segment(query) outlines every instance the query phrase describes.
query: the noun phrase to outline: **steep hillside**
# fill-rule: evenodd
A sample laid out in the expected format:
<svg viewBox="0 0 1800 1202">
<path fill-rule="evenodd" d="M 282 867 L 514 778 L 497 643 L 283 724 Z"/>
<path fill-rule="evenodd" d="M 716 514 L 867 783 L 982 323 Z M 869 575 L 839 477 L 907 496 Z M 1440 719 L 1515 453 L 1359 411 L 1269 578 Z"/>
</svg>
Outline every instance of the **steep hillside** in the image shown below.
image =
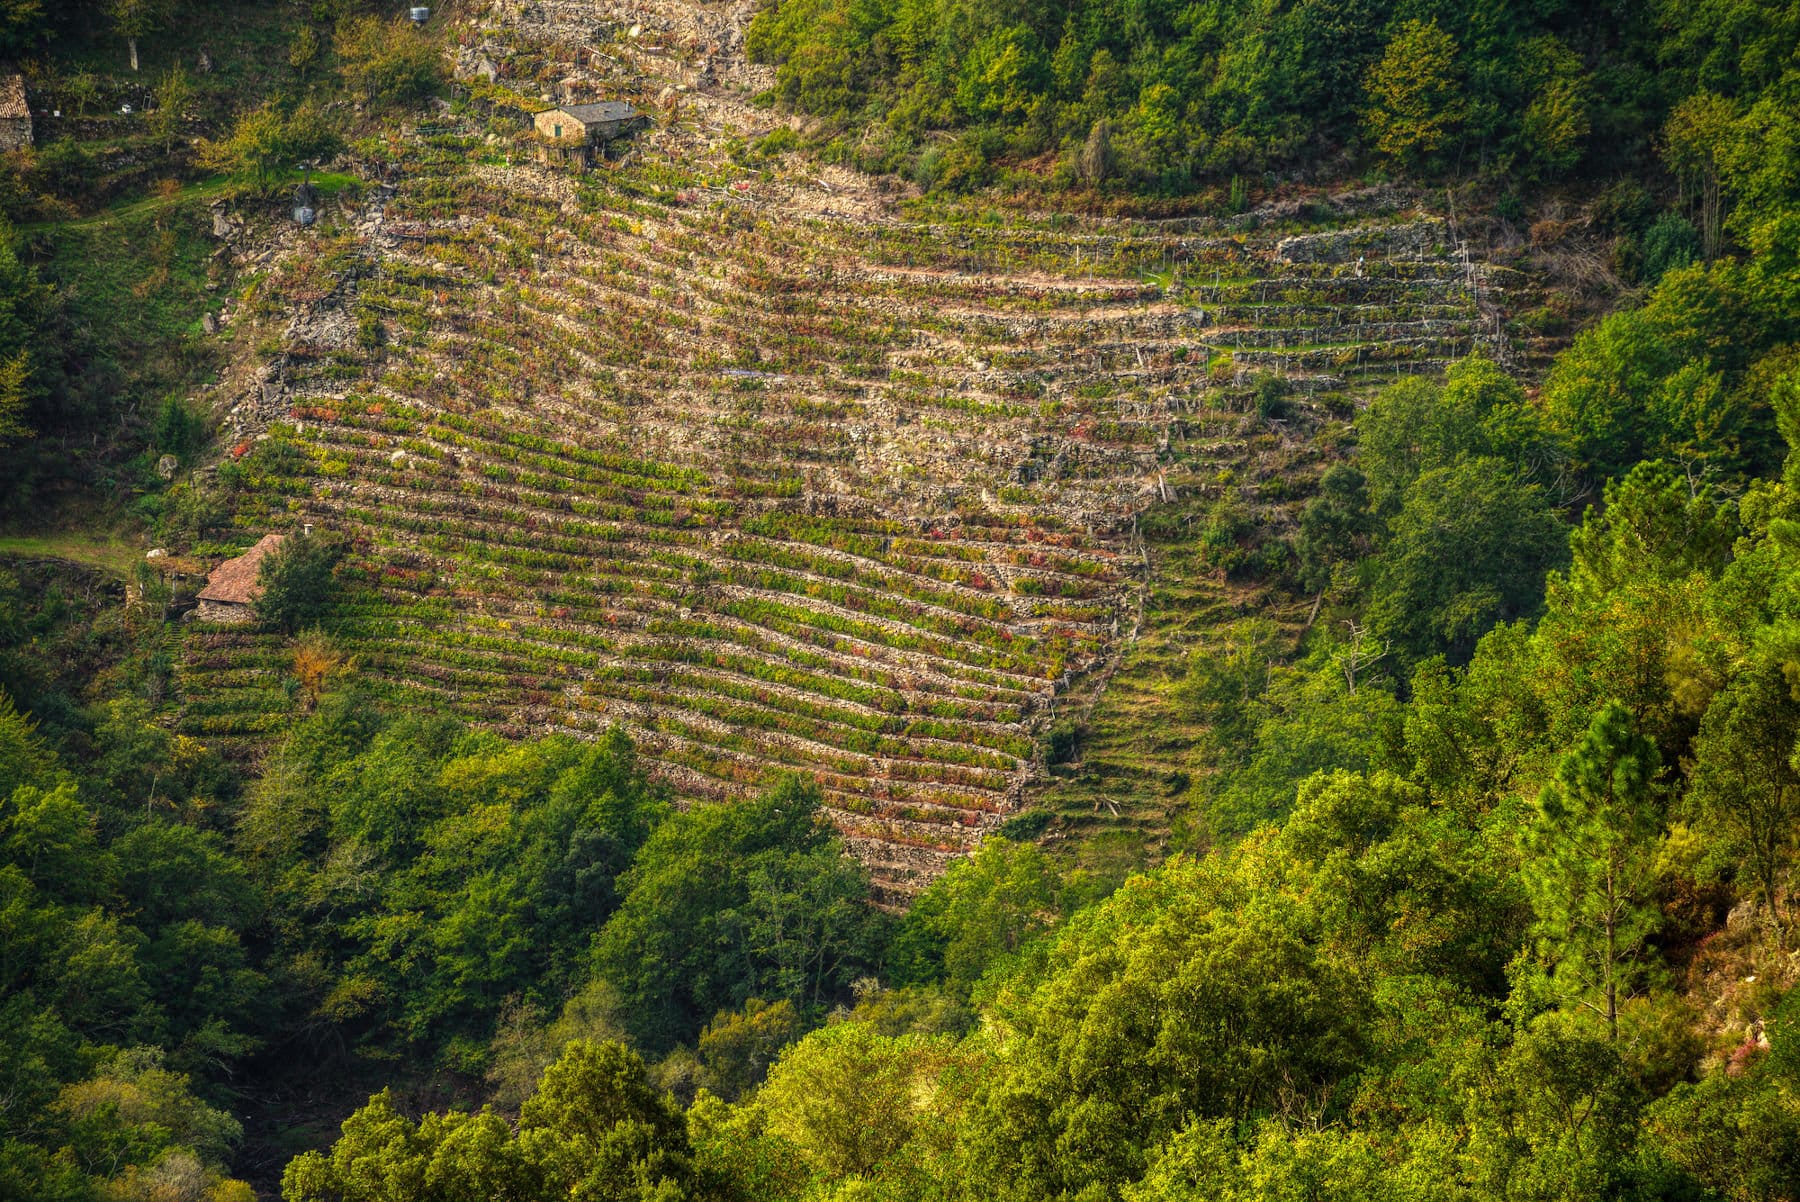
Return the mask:
<svg viewBox="0 0 1800 1202">
<path fill-rule="evenodd" d="M 1467 352 L 1490 326 L 1477 303 L 1483 273 L 1457 256 L 1448 227 L 1385 190 L 1226 222 L 1127 222 L 926 205 L 843 170 L 825 174 L 744 148 L 752 120 L 729 51 L 668 31 L 657 55 L 645 20 L 593 46 L 553 20 L 574 8 L 500 6 L 463 36 L 462 56 L 497 68 L 486 97 L 362 152 L 371 186 L 361 207 L 330 208 L 314 231 L 293 232 L 235 320 L 256 325 L 255 354 L 220 392 L 232 430 L 225 486 L 242 539 L 311 521 L 355 536 L 359 586 L 341 617 L 343 647 L 402 704 L 450 708 L 517 733 L 627 727 L 680 796 L 722 796 L 792 768 L 820 781 L 836 819 L 888 889 L 910 891 L 1020 805 L 1042 762 L 1036 740 L 1064 688 L 1117 657 L 1138 623 L 1148 558 L 1135 539 L 1137 513 L 1186 489 L 1242 500 L 1279 521 L 1278 467 L 1304 467 L 1312 401 L 1287 422 L 1253 412 L 1254 373 L 1280 372 L 1301 396 L 1352 397 L 1368 384 Z M 193 625 L 180 670 L 181 729 L 244 750 L 284 720 L 283 644 L 273 636 Z M 493 99 L 549 80 L 560 95 L 675 98 L 623 163 L 579 176 L 535 165 L 522 116 Z"/>
</svg>

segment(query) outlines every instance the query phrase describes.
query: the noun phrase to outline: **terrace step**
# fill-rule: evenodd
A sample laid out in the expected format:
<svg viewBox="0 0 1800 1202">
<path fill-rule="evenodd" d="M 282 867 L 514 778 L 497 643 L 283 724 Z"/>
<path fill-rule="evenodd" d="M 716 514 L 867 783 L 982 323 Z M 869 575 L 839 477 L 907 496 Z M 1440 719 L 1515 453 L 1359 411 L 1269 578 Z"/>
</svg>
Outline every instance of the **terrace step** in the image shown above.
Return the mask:
<svg viewBox="0 0 1800 1202">
<path fill-rule="evenodd" d="M 1199 737 L 1177 704 L 1184 659 L 1218 621 L 1250 603 L 1242 586 L 1216 579 L 1182 544 L 1134 543 L 1135 518 L 1152 502 L 1201 506 L 1223 469 L 1254 485 L 1300 452 L 1246 417 L 1253 372 L 1282 370 L 1302 395 L 1368 387 L 1396 367 L 1440 363 L 1479 336 L 1469 268 L 1440 253 L 1435 225 L 1402 214 L 1297 242 L 1238 228 L 1014 216 L 1004 225 L 824 218 L 767 221 L 767 196 L 658 204 L 680 164 L 622 169 L 579 191 L 533 169 L 473 170 L 460 138 L 437 135 L 402 148 L 406 178 L 376 227 L 319 235 L 319 254 L 276 265 L 267 292 L 305 297 L 268 396 L 239 408 L 255 486 L 243 524 L 313 521 L 357 536 L 356 585 L 339 636 L 391 704 L 454 711 L 512 734 L 623 725 L 641 740 L 645 763 L 682 798 L 729 798 L 788 768 L 808 774 L 888 901 L 901 901 L 1026 802 L 1052 809 L 1060 835 L 1099 828 L 1158 847 Z M 193 627 L 178 674 L 184 726 L 243 748 L 279 729 L 290 708 L 279 640 Z M 1073 713 L 1088 723 L 1079 761 L 1027 790 L 1043 728 Z M 378 356 L 324 336 L 368 318 L 388 334 Z"/>
</svg>

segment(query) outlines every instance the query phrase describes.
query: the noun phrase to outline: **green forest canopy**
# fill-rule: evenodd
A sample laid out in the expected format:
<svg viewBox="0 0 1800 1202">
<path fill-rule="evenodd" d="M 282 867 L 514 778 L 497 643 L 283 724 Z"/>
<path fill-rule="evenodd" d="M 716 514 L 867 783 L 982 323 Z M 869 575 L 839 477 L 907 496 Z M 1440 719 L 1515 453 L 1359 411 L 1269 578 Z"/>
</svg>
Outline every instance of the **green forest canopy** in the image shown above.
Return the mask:
<svg viewBox="0 0 1800 1202">
<path fill-rule="evenodd" d="M 1793 58 L 1800 20 L 1786 0 L 1662 0 L 1645 4 L 1404 2 L 1322 0 L 1280 5 L 1256 0 L 1059 0 L 1049 3 L 973 3 L 968 0 L 781 0 L 761 10 L 748 32 L 751 57 L 776 65 L 775 98 L 843 130 L 834 148 L 866 167 L 913 169 L 923 182 L 963 186 L 984 181 L 997 157 L 1016 163 L 1053 153 L 1063 182 L 1117 176 L 1140 186 L 1181 189 L 1238 172 L 1302 169 L 1336 174 L 1369 157 L 1415 174 L 1486 172 L 1528 184 L 1574 172 L 1635 174 L 1661 150 L 1680 172 L 1729 175 L 1741 196 L 1763 195 L 1794 183 L 1796 141 L 1788 119 L 1800 98 L 1800 69 Z"/>
</svg>

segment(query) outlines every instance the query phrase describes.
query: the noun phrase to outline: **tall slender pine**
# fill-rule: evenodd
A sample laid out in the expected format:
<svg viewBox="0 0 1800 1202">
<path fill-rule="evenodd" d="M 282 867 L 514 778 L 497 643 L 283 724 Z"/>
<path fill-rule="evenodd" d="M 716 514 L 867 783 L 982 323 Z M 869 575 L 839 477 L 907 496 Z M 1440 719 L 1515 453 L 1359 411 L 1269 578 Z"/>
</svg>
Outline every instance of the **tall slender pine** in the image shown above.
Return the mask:
<svg viewBox="0 0 1800 1202">
<path fill-rule="evenodd" d="M 1537 919 L 1534 930 L 1538 955 L 1563 997 L 1602 1016 L 1616 1039 L 1620 1007 L 1641 985 L 1647 967 L 1646 942 L 1658 925 L 1659 913 L 1653 901 L 1655 850 L 1661 823 L 1653 782 L 1661 760 L 1654 741 L 1634 731 L 1630 712 L 1615 700 L 1598 712 L 1582 741 L 1563 758 L 1553 782 L 1540 794 L 1535 819 L 1525 838 L 1524 881 Z"/>
</svg>

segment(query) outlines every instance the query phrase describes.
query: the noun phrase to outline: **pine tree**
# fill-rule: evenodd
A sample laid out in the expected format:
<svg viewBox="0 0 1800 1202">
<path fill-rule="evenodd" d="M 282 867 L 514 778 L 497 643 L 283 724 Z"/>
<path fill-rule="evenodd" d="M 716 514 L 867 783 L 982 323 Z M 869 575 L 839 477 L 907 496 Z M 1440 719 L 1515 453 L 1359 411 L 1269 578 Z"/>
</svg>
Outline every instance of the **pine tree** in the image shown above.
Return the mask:
<svg viewBox="0 0 1800 1202">
<path fill-rule="evenodd" d="M 1583 741 L 1562 759 L 1555 780 L 1540 794 L 1535 819 L 1525 838 L 1524 882 L 1536 916 L 1534 929 L 1539 955 L 1548 967 L 1552 983 L 1570 999 L 1602 1016 L 1616 1039 L 1619 1009 L 1645 975 L 1647 940 L 1657 926 L 1658 912 L 1652 901 L 1656 839 L 1660 825 L 1652 784 L 1661 760 L 1652 740 L 1634 731 L 1630 712 L 1615 700 L 1596 714 Z"/>
</svg>

